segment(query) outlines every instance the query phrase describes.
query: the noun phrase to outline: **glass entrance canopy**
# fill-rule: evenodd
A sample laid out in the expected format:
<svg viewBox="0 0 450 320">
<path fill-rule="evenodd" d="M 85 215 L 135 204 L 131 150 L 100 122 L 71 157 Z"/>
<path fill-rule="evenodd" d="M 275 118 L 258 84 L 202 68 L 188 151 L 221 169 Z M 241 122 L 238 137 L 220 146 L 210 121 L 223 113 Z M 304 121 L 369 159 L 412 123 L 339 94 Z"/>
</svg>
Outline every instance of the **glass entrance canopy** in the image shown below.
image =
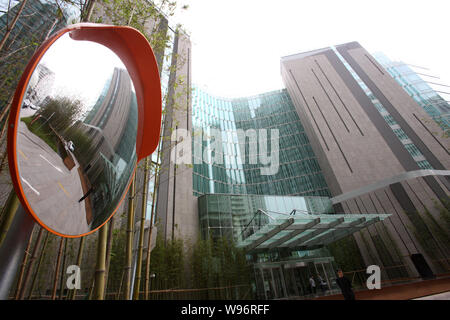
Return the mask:
<svg viewBox="0 0 450 320">
<path fill-rule="evenodd" d="M 238 243 L 238 247 L 243 247 L 248 251 L 256 248 L 261 249 L 269 249 L 282 247 L 312 249 L 331 243 L 388 217 L 390 215 L 370 214 L 345 214 L 320 214 L 322 215 L 299 216 L 295 216 L 273 219 L 259 230 Z"/>
<path fill-rule="evenodd" d="M 248 251 L 263 249 L 285 248 L 292 249 L 308 250 L 321 247 L 367 227 L 372 224 L 385 219 L 391 215 L 387 214 L 334 214 L 331 202 L 327 197 L 299 197 L 277 196 L 241 195 L 210 194 L 199 197 L 199 212 L 201 229 L 204 235 L 213 237 L 230 236 L 236 241 L 238 247 L 244 248 Z"/>
</svg>

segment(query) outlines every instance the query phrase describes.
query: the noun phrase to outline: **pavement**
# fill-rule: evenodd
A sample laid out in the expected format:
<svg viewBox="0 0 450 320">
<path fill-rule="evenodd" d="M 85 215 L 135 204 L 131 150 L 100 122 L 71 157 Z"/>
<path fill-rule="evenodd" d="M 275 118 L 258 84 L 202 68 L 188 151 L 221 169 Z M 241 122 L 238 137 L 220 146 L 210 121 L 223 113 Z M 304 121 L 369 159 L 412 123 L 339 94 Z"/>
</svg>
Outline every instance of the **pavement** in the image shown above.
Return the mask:
<svg viewBox="0 0 450 320">
<path fill-rule="evenodd" d="M 355 294 L 356 300 L 413 300 L 417 299 L 426 300 L 445 300 L 450 299 L 450 277 L 449 273 L 435 279 L 427 280 L 415 279 L 417 280 L 411 282 L 383 287 L 378 290 L 366 290 L 356 291 Z M 315 300 L 343 300 L 342 294 L 338 294 L 334 295 L 315 298 Z"/>
<path fill-rule="evenodd" d="M 76 165 L 70 170 L 65 166 L 62 158 L 49 146 L 41 139 L 28 130 L 27 126 L 21 121 L 19 121 L 18 133 L 17 137 L 18 165 L 21 183 L 26 197 L 33 210 L 42 222 L 51 229 L 66 235 L 79 235 L 90 231 L 90 227 L 87 221 L 84 201 L 77 202 L 83 195 L 83 190 L 78 170 L 79 165 L 74 155 L 71 154 Z"/>
<path fill-rule="evenodd" d="M 432 295 L 419 298 L 413 299 L 411 300 L 450 300 L 450 291 L 449 291 L 438 294 Z"/>
</svg>

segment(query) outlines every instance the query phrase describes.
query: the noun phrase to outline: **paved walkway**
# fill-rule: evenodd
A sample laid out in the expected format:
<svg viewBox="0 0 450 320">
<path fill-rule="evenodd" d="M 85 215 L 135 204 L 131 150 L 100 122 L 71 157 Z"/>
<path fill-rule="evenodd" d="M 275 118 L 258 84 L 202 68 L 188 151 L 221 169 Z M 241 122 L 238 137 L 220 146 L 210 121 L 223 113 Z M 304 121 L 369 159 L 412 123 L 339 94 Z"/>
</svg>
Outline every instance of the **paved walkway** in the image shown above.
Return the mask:
<svg viewBox="0 0 450 320">
<path fill-rule="evenodd" d="M 83 190 L 78 170 L 79 166 L 74 157 L 75 165 L 71 170 L 68 170 L 60 156 L 48 145 L 41 139 L 28 130 L 27 126 L 19 120 L 18 137 L 17 135 L 18 166 L 21 179 L 20 183 L 29 203 L 34 211 L 42 222 L 49 227 L 60 233 L 71 235 L 81 234 L 90 231 L 86 216 L 86 211 L 84 202 L 77 202 L 83 195 Z"/>
<path fill-rule="evenodd" d="M 442 293 L 433 295 L 418 298 L 412 300 L 450 300 L 450 291 Z"/>
<path fill-rule="evenodd" d="M 443 298 L 444 299 L 450 298 L 450 276 L 445 278 L 441 278 L 430 280 L 421 280 L 419 279 L 415 282 L 390 286 L 382 288 L 378 290 L 364 290 L 355 292 L 355 296 L 357 300 L 411 300 L 419 298 L 434 296 L 436 300 Z M 315 300 L 343 300 L 343 296 L 340 294 L 334 295 L 315 298 Z"/>
</svg>

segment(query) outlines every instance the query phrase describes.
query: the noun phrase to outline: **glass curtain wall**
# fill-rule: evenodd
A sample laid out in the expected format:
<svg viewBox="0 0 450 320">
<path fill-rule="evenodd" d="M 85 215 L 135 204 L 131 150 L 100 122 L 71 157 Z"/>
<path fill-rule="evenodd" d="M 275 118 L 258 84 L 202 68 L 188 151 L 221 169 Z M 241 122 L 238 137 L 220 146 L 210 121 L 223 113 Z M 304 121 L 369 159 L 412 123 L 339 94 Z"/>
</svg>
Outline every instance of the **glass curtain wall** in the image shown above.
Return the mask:
<svg viewBox="0 0 450 320">
<path fill-rule="evenodd" d="M 440 92 L 432 88 L 430 84 L 446 89 L 448 86 L 437 83 L 439 78 L 426 73 L 429 73 L 428 69 L 418 67 L 414 67 L 400 61 L 392 61 L 382 53 L 372 54 L 375 58 L 399 84 L 427 113 L 431 117 L 439 124 L 444 131 L 448 132 L 450 129 L 450 104 L 439 93 L 450 94 L 447 92 Z M 420 69 L 420 71 L 414 71 L 414 69 Z"/>
<path fill-rule="evenodd" d="M 241 241 L 265 225 L 269 223 L 269 216 L 273 218 L 286 217 L 286 215 L 295 214 L 295 216 L 304 215 L 334 213 L 331 201 L 328 197 L 271 196 L 249 195 L 238 195 L 211 194 L 198 197 L 198 201 L 200 224 L 201 231 L 204 238 L 214 238 L 227 237 L 237 242 Z M 264 210 L 263 214 L 257 214 L 257 210 Z M 297 210 L 294 214 L 293 209 Z"/>
<path fill-rule="evenodd" d="M 221 98 L 210 95 L 198 88 L 193 88 L 193 97 L 192 113 L 193 121 L 192 137 L 193 155 L 193 187 L 195 196 L 211 193 L 236 194 L 283 195 L 306 195 L 329 196 L 330 194 L 316 157 L 313 152 L 310 143 L 289 96 L 285 89 L 266 93 L 250 97 L 234 99 Z M 251 153 L 250 136 L 255 133 L 259 144 L 262 137 L 260 133 L 262 128 L 267 134 L 267 158 L 271 155 L 271 148 L 277 145 L 270 139 L 277 139 L 274 130 L 278 130 L 278 143 L 279 148 L 278 159 L 279 164 L 273 174 L 261 174 L 261 168 L 270 165 L 262 164 L 260 146 L 255 154 Z M 211 156 L 205 155 L 204 151 L 212 141 L 210 137 L 215 128 L 221 135 L 221 150 L 216 149 L 215 160 L 219 155 L 220 161 L 211 161 Z M 247 135 L 239 136 L 239 131 Z M 202 152 L 195 152 L 197 147 Z"/>
<path fill-rule="evenodd" d="M 269 218 L 265 214 L 273 216 L 289 213 L 293 208 L 297 208 L 296 216 L 329 213 L 333 212 L 331 201 L 326 197 L 319 197 L 240 195 L 211 194 L 198 197 L 200 225 L 203 238 L 213 238 L 227 237 L 239 242 L 269 222 Z M 316 294 L 309 285 L 309 279 L 312 275 L 317 281 L 319 274 L 324 280 L 326 285 L 317 287 L 317 294 L 331 294 L 336 292 L 337 286 L 335 280 L 335 274 L 336 264 L 326 248 L 322 247 L 314 250 L 280 250 L 276 248 L 269 251 L 248 253 L 247 259 L 252 262 L 254 273 L 254 293 L 257 299 L 268 299 L 307 296 Z M 264 210 L 264 214 L 256 214 L 259 208 Z"/>
</svg>

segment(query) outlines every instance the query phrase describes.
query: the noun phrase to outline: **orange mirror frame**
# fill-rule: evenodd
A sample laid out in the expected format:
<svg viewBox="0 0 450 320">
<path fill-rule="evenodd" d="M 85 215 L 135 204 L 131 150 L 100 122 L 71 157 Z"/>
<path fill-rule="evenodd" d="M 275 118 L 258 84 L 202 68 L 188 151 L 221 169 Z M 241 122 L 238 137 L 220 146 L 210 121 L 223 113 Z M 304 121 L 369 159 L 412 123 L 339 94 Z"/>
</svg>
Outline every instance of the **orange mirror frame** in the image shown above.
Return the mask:
<svg viewBox="0 0 450 320">
<path fill-rule="evenodd" d="M 18 125 L 20 109 L 31 75 L 45 53 L 55 41 L 68 32 L 72 39 L 96 42 L 109 48 L 120 58 L 126 67 L 135 87 L 138 109 L 138 124 L 136 140 L 136 148 L 137 162 L 153 153 L 159 143 L 162 109 L 161 86 L 158 67 L 154 53 L 148 41 L 143 34 L 133 28 L 125 26 L 116 26 L 88 23 L 80 23 L 62 29 L 43 42 L 31 58 L 22 75 L 13 98 L 8 124 L 8 134 L 7 147 L 9 167 L 11 177 L 15 191 L 26 211 L 30 213 L 39 224 L 47 230 L 60 236 L 72 238 L 83 236 L 94 232 L 106 224 L 118 208 L 111 215 L 101 226 L 83 235 L 71 236 L 60 234 L 46 227 L 38 218 L 31 208 L 25 196 L 19 181 L 19 173 L 17 163 L 17 152 L 16 147 L 17 133 L 15 129 Z M 119 207 L 127 192 L 125 191 L 117 207 Z"/>
</svg>

